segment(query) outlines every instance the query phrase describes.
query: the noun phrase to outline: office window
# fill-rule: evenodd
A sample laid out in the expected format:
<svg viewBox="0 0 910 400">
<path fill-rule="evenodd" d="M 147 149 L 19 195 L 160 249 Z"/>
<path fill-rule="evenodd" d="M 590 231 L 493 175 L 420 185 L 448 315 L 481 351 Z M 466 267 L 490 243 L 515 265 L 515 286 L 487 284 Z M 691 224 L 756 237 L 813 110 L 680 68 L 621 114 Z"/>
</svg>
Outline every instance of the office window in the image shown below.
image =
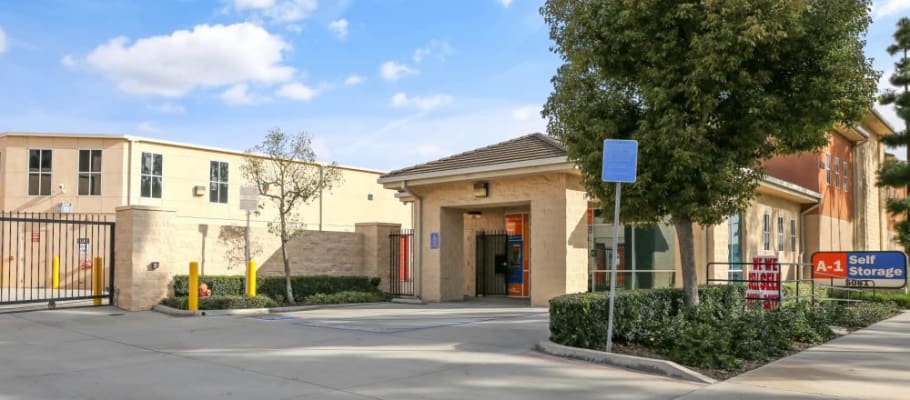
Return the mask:
<svg viewBox="0 0 910 400">
<path fill-rule="evenodd" d="M 835 158 L 834 165 L 834 185 L 836 189 L 839 188 L 840 184 L 840 162 L 839 158 Z"/>
<path fill-rule="evenodd" d="M 831 183 L 831 172 L 830 168 L 831 164 L 831 157 L 830 153 L 826 153 L 825 160 L 826 185 L 830 185 Z"/>
<path fill-rule="evenodd" d="M 790 251 L 795 253 L 796 251 L 797 245 L 796 220 L 791 218 L 790 223 Z"/>
<path fill-rule="evenodd" d="M 79 150 L 78 179 L 78 195 L 83 196 L 97 196 L 101 195 L 101 170 L 102 154 L 101 150 Z"/>
<path fill-rule="evenodd" d="M 228 163 L 226 162 L 210 161 L 210 202 L 217 203 L 228 203 Z"/>
<path fill-rule="evenodd" d="M 769 251 L 771 247 L 770 246 L 770 232 L 771 218 L 770 214 L 766 212 L 763 218 L 762 238 L 763 242 L 763 248 L 765 251 Z"/>
<path fill-rule="evenodd" d="M 52 150 L 44 149 L 34 149 L 29 151 L 28 189 L 28 195 L 37 196 L 47 196 L 51 195 L 52 163 Z"/>
<path fill-rule="evenodd" d="M 784 219 L 782 215 L 778 215 L 777 220 L 777 250 L 780 252 L 784 251 Z"/>
<path fill-rule="evenodd" d="M 842 163 L 842 175 L 843 189 L 846 193 L 848 190 L 849 183 L 848 172 L 848 164 L 846 160 Z"/>
<path fill-rule="evenodd" d="M 148 153 L 143 152 L 141 156 L 141 177 L 140 186 L 141 184 L 140 196 L 147 198 L 162 198 L 162 172 L 163 162 L 161 154 Z"/>
</svg>

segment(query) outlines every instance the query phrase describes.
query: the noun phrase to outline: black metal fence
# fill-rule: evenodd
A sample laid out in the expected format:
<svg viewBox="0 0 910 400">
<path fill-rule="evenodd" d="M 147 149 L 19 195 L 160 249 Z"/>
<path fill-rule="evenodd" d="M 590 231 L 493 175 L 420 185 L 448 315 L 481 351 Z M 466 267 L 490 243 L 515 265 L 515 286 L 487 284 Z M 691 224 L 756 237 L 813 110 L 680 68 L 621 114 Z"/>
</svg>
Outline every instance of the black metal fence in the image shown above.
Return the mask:
<svg viewBox="0 0 910 400">
<path fill-rule="evenodd" d="M 508 236 L 506 232 L 498 231 L 487 232 L 482 230 L 475 235 L 476 279 L 476 292 L 477 296 L 498 295 L 508 295 L 507 281 L 508 267 L 507 252 Z"/>
<path fill-rule="evenodd" d="M 745 297 L 747 304 L 757 304 L 766 309 L 778 309 L 783 301 L 815 301 L 815 282 L 811 279 L 801 279 L 805 265 L 797 263 L 782 263 L 772 259 L 759 259 L 750 263 L 744 262 L 725 263 L 721 262 L 708 263 L 706 269 L 706 281 L 708 285 L 719 284 L 737 284 L 746 286 Z M 785 285 L 792 286 L 789 295 L 785 293 Z"/>
<path fill-rule="evenodd" d="M 12 212 L 0 214 L 0 305 L 48 302 L 50 306 L 59 301 L 97 299 L 108 299 L 108 304 L 113 304 L 114 260 L 114 219 L 103 215 L 31 213 Z M 96 258 L 100 263 L 96 267 Z"/>
<path fill-rule="evenodd" d="M 414 296 L 414 268 L 412 254 L 414 233 L 413 230 L 402 230 L 389 235 L 390 268 L 389 293 L 396 296 Z"/>
</svg>

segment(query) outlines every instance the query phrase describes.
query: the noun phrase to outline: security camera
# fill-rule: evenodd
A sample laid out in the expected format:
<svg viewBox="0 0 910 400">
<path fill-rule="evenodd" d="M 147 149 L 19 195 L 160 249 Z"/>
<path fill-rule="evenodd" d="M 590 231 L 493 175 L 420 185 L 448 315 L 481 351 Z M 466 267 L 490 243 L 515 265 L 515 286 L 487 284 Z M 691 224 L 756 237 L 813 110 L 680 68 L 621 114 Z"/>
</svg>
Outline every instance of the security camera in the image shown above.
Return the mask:
<svg viewBox="0 0 910 400">
<path fill-rule="evenodd" d="M 58 185 L 59 190 L 63 193 L 65 193 L 65 185 L 61 183 L 61 184 Z"/>
</svg>

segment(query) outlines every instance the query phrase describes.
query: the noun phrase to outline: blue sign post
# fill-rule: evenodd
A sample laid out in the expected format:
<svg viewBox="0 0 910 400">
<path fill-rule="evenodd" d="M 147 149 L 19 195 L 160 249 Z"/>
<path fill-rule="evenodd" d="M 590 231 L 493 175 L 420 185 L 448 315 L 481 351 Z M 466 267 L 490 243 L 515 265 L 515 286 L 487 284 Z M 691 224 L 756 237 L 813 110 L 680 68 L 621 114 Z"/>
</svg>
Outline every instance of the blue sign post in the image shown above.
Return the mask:
<svg viewBox="0 0 910 400">
<path fill-rule="evenodd" d="M 619 266 L 618 249 L 619 224 L 621 191 L 621 183 L 630 183 L 635 182 L 637 175 L 637 164 L 638 142 L 634 140 L 604 139 L 602 173 L 602 182 L 615 182 L 615 194 L 612 255 L 608 323 L 606 351 L 611 353 L 612 343 L 613 320 L 615 297 L 615 288 L 617 277 L 617 270 Z M 592 284 L 592 292 L 594 287 Z"/>
</svg>

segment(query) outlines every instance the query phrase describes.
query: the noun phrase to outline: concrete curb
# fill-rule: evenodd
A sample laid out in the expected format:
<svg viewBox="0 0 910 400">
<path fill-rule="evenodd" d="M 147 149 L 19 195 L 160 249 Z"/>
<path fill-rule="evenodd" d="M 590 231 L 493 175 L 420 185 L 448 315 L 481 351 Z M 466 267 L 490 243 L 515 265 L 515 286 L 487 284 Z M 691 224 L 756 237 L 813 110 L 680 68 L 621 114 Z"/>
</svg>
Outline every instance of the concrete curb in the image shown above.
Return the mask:
<svg viewBox="0 0 910 400">
<path fill-rule="evenodd" d="M 268 308 L 233 309 L 215 310 L 201 310 L 196 312 L 172 308 L 161 304 L 155 305 L 151 310 L 172 316 L 179 317 L 210 316 L 247 316 L 293 312 L 315 310 L 333 308 L 340 308 L 363 305 L 367 305 L 388 304 L 388 302 L 367 302 L 365 303 L 349 303 L 337 304 L 315 305 L 291 306 Z"/>
<path fill-rule="evenodd" d="M 401 304 L 422 305 L 427 304 L 418 298 L 394 298 L 390 301 L 393 303 Z"/>
<path fill-rule="evenodd" d="M 621 367 L 699 383 L 712 384 L 718 381 L 689 369 L 671 361 L 654 359 L 629 355 L 619 354 L 559 345 L 548 340 L 543 340 L 536 346 L 538 350 L 548 354 Z"/>
</svg>

